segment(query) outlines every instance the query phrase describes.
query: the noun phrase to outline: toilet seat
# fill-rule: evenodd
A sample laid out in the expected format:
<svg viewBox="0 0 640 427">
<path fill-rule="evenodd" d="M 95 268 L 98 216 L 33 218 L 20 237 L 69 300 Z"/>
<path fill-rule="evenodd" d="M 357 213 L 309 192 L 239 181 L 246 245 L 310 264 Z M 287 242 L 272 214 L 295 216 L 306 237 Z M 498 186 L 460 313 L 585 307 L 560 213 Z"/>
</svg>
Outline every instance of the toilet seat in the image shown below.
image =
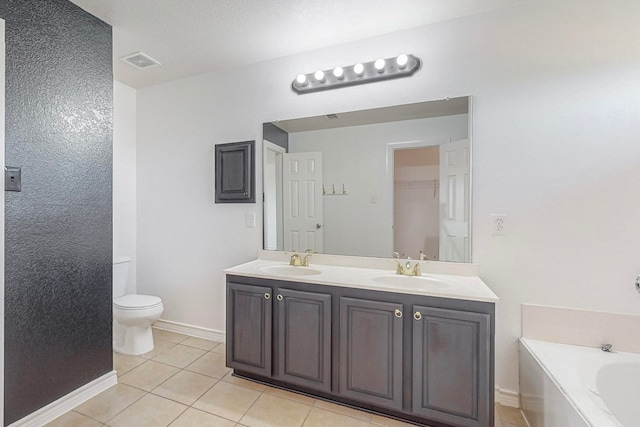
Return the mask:
<svg viewBox="0 0 640 427">
<path fill-rule="evenodd" d="M 122 310 L 137 310 L 148 309 L 156 307 L 161 305 L 162 301 L 160 297 L 150 295 L 128 294 L 113 300 L 113 307 Z"/>
</svg>

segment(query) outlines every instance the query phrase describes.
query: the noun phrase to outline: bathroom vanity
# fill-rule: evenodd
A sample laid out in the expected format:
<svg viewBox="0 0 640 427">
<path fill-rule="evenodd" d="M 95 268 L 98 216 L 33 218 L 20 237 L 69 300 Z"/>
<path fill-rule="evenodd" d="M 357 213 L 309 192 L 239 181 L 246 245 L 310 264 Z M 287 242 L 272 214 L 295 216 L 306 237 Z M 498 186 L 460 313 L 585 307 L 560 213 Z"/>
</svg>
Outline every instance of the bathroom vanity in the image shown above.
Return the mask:
<svg viewBox="0 0 640 427">
<path fill-rule="evenodd" d="M 398 275 L 387 259 L 375 266 L 385 268 L 364 268 L 360 266 L 314 264 L 309 267 L 293 267 L 282 261 L 259 259 L 227 270 L 227 364 L 236 375 L 420 424 L 432 426 L 492 427 L 494 423 L 494 323 L 496 295 L 475 275 L 423 274 L 417 277 Z M 444 263 L 430 263 L 424 271 Z M 473 270 L 472 264 L 462 269 Z"/>
</svg>

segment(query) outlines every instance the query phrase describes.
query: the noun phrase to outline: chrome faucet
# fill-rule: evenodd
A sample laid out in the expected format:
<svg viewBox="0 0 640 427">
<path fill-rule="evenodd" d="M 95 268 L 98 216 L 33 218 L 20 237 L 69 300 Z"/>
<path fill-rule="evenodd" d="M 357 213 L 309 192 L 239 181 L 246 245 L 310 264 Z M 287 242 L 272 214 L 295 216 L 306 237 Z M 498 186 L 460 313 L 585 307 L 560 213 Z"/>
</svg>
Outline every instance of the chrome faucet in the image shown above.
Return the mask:
<svg viewBox="0 0 640 427">
<path fill-rule="evenodd" d="M 611 352 L 612 344 L 602 344 L 601 346 L 601 350 L 605 352 Z"/>
</svg>

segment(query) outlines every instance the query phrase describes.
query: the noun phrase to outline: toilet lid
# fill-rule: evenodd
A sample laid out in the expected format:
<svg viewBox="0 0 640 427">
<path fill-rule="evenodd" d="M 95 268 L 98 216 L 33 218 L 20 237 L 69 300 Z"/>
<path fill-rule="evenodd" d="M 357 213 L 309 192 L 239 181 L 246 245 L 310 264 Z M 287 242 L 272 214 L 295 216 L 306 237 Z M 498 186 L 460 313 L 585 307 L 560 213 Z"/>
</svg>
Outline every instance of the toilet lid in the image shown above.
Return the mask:
<svg viewBox="0 0 640 427">
<path fill-rule="evenodd" d="M 117 298 L 113 301 L 114 307 L 121 309 L 139 309 L 148 308 L 162 304 L 162 299 L 156 296 L 134 294 L 130 294 Z"/>
</svg>

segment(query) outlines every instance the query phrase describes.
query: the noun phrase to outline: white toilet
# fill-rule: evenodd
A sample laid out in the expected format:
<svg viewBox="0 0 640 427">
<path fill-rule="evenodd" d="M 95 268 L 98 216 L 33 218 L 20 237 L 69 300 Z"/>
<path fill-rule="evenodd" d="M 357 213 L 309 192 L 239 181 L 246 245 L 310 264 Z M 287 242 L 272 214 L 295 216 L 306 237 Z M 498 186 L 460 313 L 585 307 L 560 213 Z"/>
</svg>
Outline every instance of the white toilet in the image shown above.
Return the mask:
<svg viewBox="0 0 640 427">
<path fill-rule="evenodd" d="M 113 348 L 116 352 L 129 355 L 141 355 L 154 349 L 154 343 L 151 325 L 160 318 L 163 312 L 162 300 L 156 296 L 132 294 L 126 294 L 126 288 L 129 265 L 132 258 L 124 257 L 113 258 Z"/>
</svg>

